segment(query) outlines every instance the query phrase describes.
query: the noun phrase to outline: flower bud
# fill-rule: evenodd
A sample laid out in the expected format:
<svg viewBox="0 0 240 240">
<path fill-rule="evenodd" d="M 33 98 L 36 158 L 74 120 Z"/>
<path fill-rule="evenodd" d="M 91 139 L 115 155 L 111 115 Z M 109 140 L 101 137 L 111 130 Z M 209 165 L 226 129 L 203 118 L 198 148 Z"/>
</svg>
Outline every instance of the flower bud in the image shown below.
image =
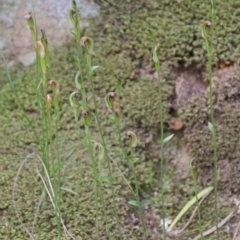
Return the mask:
<svg viewBox="0 0 240 240">
<path fill-rule="evenodd" d="M 32 16 L 30 12 L 27 12 L 24 17 L 26 19 L 27 19 L 28 24 L 32 38 L 35 43 L 36 39 L 36 36 L 35 31 L 36 33 L 35 28 L 36 30 L 35 25 L 35 24 Z"/>
<path fill-rule="evenodd" d="M 41 36 L 41 41 L 43 44 L 46 49 L 46 46 L 48 46 L 48 43 L 45 31 L 44 29 L 41 29 L 42 37 Z"/>
<path fill-rule="evenodd" d="M 93 49 L 93 45 L 94 43 L 92 38 L 88 37 L 82 37 L 80 41 L 81 45 L 85 47 L 87 54 L 90 54 Z"/>
<path fill-rule="evenodd" d="M 82 110 L 82 115 L 84 120 L 84 124 L 89 127 L 91 125 L 92 119 L 92 114 L 90 110 L 84 110 L 83 112 Z"/>
<path fill-rule="evenodd" d="M 79 93 L 75 91 L 76 92 L 72 92 L 69 97 L 70 105 L 72 107 L 76 108 L 78 104 L 77 102 L 76 95 L 77 94 Z"/>
<path fill-rule="evenodd" d="M 195 163 L 192 161 L 191 160 L 190 166 L 192 177 L 194 181 L 197 181 L 198 177 L 199 173 L 198 175 L 198 170 L 196 164 L 197 163 Z"/>
<path fill-rule="evenodd" d="M 28 23 L 30 28 L 33 28 L 34 24 L 34 22 L 32 16 L 30 12 L 26 12 L 28 13 L 25 13 L 24 18 L 27 19 Z"/>
<path fill-rule="evenodd" d="M 52 99 L 50 94 L 47 94 L 46 101 L 48 110 L 49 109 L 51 109 L 51 107 Z"/>
<path fill-rule="evenodd" d="M 159 58 L 158 53 L 159 47 L 160 46 L 156 45 L 153 51 L 153 59 L 154 63 L 159 63 Z"/>
<path fill-rule="evenodd" d="M 82 86 L 80 82 L 79 81 L 80 72 L 78 71 L 76 75 L 75 76 L 75 80 L 76 88 L 79 90 L 81 90 Z"/>
<path fill-rule="evenodd" d="M 76 10 L 72 8 L 72 9 L 69 10 L 69 17 L 74 27 L 77 28 L 79 25 L 79 21 L 78 14 Z"/>
<path fill-rule="evenodd" d="M 119 95 L 121 87 L 122 87 L 122 80 L 118 79 L 117 78 L 117 82 L 116 91 L 118 95 Z"/>
<path fill-rule="evenodd" d="M 41 28 L 42 38 L 41 36 L 41 41 L 44 47 L 44 49 L 45 57 L 44 55 L 46 62 L 47 66 L 50 67 L 49 55 L 48 48 L 48 43 L 45 31 L 42 29 Z"/>
<path fill-rule="evenodd" d="M 45 51 L 44 46 L 41 41 L 37 41 L 37 48 L 39 55 L 41 59 L 44 59 L 45 55 Z"/>
<path fill-rule="evenodd" d="M 46 75 L 46 68 L 45 55 L 45 51 L 44 46 L 41 41 L 37 41 L 37 50 L 39 55 L 41 68 L 44 75 L 45 73 Z"/>
<path fill-rule="evenodd" d="M 209 38 L 211 31 L 212 25 L 211 21 L 207 20 L 206 22 L 202 24 L 202 29 L 201 27 L 202 32 L 201 30 L 202 34 L 202 37 L 207 40 Z"/>
<path fill-rule="evenodd" d="M 72 0 L 72 7 L 69 11 L 69 17 L 71 21 L 75 28 L 79 27 L 79 21 L 78 12 L 77 5 L 75 0 Z"/>
<path fill-rule="evenodd" d="M 55 95 L 59 95 L 59 85 L 57 81 L 55 80 L 50 80 L 48 83 L 49 86 L 53 86 L 54 90 L 54 92 L 57 94 Z"/>
<path fill-rule="evenodd" d="M 131 137 L 131 141 L 130 145 L 133 149 L 134 148 L 137 146 L 138 140 L 137 135 L 131 131 L 127 131 L 126 134 L 130 139 Z"/>
<path fill-rule="evenodd" d="M 116 93 L 114 92 L 109 92 L 105 97 L 105 101 L 108 108 L 110 108 L 113 112 L 114 108 L 114 102 L 116 95 Z"/>
<path fill-rule="evenodd" d="M 98 143 L 98 142 L 93 140 L 92 143 L 93 141 L 95 153 L 97 154 L 98 158 L 100 161 L 103 160 L 104 156 L 104 146 L 103 148 L 102 144 Z"/>
</svg>

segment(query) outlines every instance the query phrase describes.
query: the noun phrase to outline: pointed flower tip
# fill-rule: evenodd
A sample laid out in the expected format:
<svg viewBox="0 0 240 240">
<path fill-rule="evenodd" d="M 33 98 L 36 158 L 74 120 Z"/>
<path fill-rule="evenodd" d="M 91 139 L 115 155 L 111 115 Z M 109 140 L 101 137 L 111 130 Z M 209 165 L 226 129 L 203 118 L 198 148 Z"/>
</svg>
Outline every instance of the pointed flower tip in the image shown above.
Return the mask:
<svg viewBox="0 0 240 240">
<path fill-rule="evenodd" d="M 74 27 L 77 28 L 79 27 L 79 20 L 78 11 L 76 3 L 76 1 L 72 1 L 72 7 L 69 11 L 68 14 L 71 21 Z"/>
<path fill-rule="evenodd" d="M 205 28 L 211 28 L 212 24 L 212 22 L 208 20 L 206 21 L 205 22 Z"/>
<path fill-rule="evenodd" d="M 94 140 L 92 140 L 94 147 L 94 148 L 96 155 L 98 155 L 99 160 L 102 160 L 104 157 L 104 149 L 103 145 L 98 142 Z"/>
<path fill-rule="evenodd" d="M 202 36 L 205 40 L 206 39 L 208 38 L 210 34 L 210 30 L 212 26 L 212 22 L 208 20 L 206 21 L 202 24 Z"/>
<path fill-rule="evenodd" d="M 59 84 L 55 79 L 54 81 L 53 79 L 49 81 L 48 84 L 49 86 L 53 86 L 55 90 L 57 95 L 59 95 Z"/>
<path fill-rule="evenodd" d="M 26 12 L 24 16 L 25 19 L 30 20 L 32 19 L 32 14 L 30 12 Z"/>
<path fill-rule="evenodd" d="M 90 110 L 84 110 L 83 112 L 82 110 L 82 115 L 84 120 L 84 124 L 89 127 L 91 125 L 92 119 L 92 114 Z"/>
<path fill-rule="evenodd" d="M 28 13 L 25 13 L 24 17 L 27 21 L 29 29 L 31 30 L 31 34 L 34 35 L 35 31 L 34 33 L 35 26 L 33 18 L 31 13 L 30 12 L 26 12 Z"/>
<path fill-rule="evenodd" d="M 44 29 L 42 29 L 40 30 L 42 35 L 41 40 L 45 47 L 46 46 L 47 46 L 48 43 L 46 33 Z"/>
<path fill-rule="evenodd" d="M 93 49 L 93 39 L 89 37 L 84 36 L 86 37 L 81 38 L 80 42 L 82 46 L 84 46 L 88 54 L 90 54 Z"/>
<path fill-rule="evenodd" d="M 52 108 L 51 107 L 51 105 L 52 99 L 50 94 L 47 94 L 46 99 L 48 109 Z"/>
<path fill-rule="evenodd" d="M 45 49 L 43 43 L 41 41 L 37 41 L 37 47 L 39 55 L 41 59 L 44 59 L 45 55 Z"/>
<path fill-rule="evenodd" d="M 130 146 L 133 148 L 135 148 L 136 147 L 138 143 L 138 139 L 136 134 L 135 133 L 131 131 L 127 131 L 126 134 L 131 140 Z"/>
<path fill-rule="evenodd" d="M 105 100 L 107 107 L 111 109 L 112 111 L 114 107 L 114 102 L 116 95 L 116 93 L 114 92 L 110 92 L 105 96 Z"/>
<path fill-rule="evenodd" d="M 153 59 L 154 63 L 159 63 L 159 45 L 157 45 L 154 47 L 153 54 Z"/>
<path fill-rule="evenodd" d="M 72 92 L 69 97 L 70 106 L 76 108 L 77 106 L 77 102 L 76 95 L 79 93 L 76 91 L 74 92 Z"/>
</svg>

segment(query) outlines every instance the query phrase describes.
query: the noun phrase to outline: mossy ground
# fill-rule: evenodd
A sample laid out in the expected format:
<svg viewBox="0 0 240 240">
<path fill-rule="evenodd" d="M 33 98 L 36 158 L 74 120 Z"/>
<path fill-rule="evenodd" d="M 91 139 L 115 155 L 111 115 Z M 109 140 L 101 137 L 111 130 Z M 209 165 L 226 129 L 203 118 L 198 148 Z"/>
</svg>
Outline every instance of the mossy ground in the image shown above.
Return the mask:
<svg viewBox="0 0 240 240">
<path fill-rule="evenodd" d="M 212 170 L 211 149 L 209 144 L 210 134 L 207 128 L 208 114 L 208 104 L 207 93 L 190 100 L 180 109 L 173 109 L 172 103 L 175 97 L 175 82 L 179 68 L 193 67 L 202 70 L 206 62 L 206 54 L 203 47 L 199 25 L 208 18 L 209 6 L 208 1 L 165 1 L 127 1 L 121 4 L 117 1 L 98 1 L 101 6 L 101 20 L 93 21 L 90 28 L 84 29 L 83 34 L 90 36 L 95 40 L 94 55 L 94 65 L 100 66 L 94 77 L 101 120 L 106 136 L 110 154 L 120 165 L 121 171 L 126 172 L 126 165 L 121 162 L 117 140 L 117 131 L 110 121 L 103 99 L 106 93 L 115 89 L 117 79 L 122 79 L 123 85 L 120 106 L 123 121 L 122 132 L 129 129 L 134 131 L 140 136 L 140 143 L 136 154 L 141 157 L 141 162 L 136 166 L 142 199 L 151 199 L 154 204 L 145 207 L 146 219 L 150 233 L 149 239 L 161 239 L 160 219 L 161 215 L 160 209 L 159 155 L 159 133 L 158 98 L 154 77 L 154 71 L 151 55 L 152 43 L 148 35 L 149 28 L 153 31 L 160 46 L 160 57 L 163 64 L 163 99 L 166 127 L 171 120 L 173 110 L 179 114 L 185 125 L 184 142 L 206 175 Z M 52 50 L 51 61 L 53 68 L 53 78 L 60 82 L 61 100 L 61 119 L 59 132 L 62 144 L 61 155 L 66 155 L 73 145 L 80 144 L 64 167 L 62 184 L 77 192 L 78 196 L 63 192 L 63 217 L 68 228 L 77 239 L 94 239 L 94 199 L 92 189 L 93 177 L 90 163 L 84 146 L 77 132 L 72 111 L 69 105 L 68 96 L 75 89 L 74 82 L 76 67 L 71 55 L 75 50 L 73 43 Z M 1 236 L 5 239 L 27 239 L 26 234 L 17 219 L 13 208 L 11 195 L 15 175 L 24 158 L 31 153 L 38 153 L 37 145 L 19 108 L 14 95 L 9 84 L 5 84 L 1 90 L 0 100 L 1 112 L 0 141 L 1 165 L 1 191 L 5 193 L 0 200 Z M 221 186 L 228 189 L 230 193 L 239 193 L 237 173 L 239 168 L 237 164 L 238 152 L 238 139 L 236 135 L 239 131 L 238 118 L 238 72 L 231 80 L 230 87 L 224 86 L 216 90 L 216 121 L 219 138 L 220 164 L 234 172 L 235 177 L 223 175 Z M 217 11 L 214 64 L 216 68 L 220 63 L 234 63 L 237 55 L 239 36 L 236 30 L 239 26 L 238 15 L 239 1 L 215 1 Z M 177 152 L 180 138 L 176 138 L 171 145 L 166 145 L 167 174 L 165 179 L 166 189 L 167 216 L 174 217 L 188 199 L 193 196 L 192 178 L 180 179 L 176 178 L 173 162 Z M 39 164 L 30 161 L 23 169 L 16 188 L 17 205 L 23 221 L 31 229 L 36 207 L 42 191 L 42 184 L 36 176 L 35 169 Z M 114 183 L 117 193 L 117 205 L 119 210 L 124 239 L 141 239 L 141 233 L 134 221 L 135 210 L 126 203 L 133 197 L 116 169 L 114 169 L 115 178 Z M 32 87 L 31 79 L 36 75 L 34 68 L 24 69 L 19 68 L 12 74 L 19 98 L 38 131 L 40 122 L 35 92 Z M 48 199 L 40 209 L 34 231 L 36 239 L 54 239 L 57 235 L 53 209 Z M 202 207 L 203 225 L 213 226 L 213 200 L 211 196 Z M 220 201 L 220 218 L 226 217 L 230 203 L 223 195 Z M 198 223 L 194 220 L 189 231 L 184 232 L 181 239 L 196 235 Z M 117 239 L 117 232 L 110 206 L 107 211 L 113 222 L 112 233 Z M 107 205 L 111 206 L 112 202 L 109 191 L 109 186 L 105 185 L 105 190 Z M 99 139 L 95 124 L 93 126 L 95 140 Z M 102 239 L 106 239 L 105 230 L 101 225 Z M 202 182 L 202 187 L 207 185 L 209 178 Z M 221 235 L 225 239 L 227 235 L 223 229 Z M 2 80 L 7 76 L 1 69 Z M 131 172 L 125 175 L 132 180 Z M 188 216 L 180 223 L 185 224 Z M 207 239 L 215 239 L 214 235 Z"/>
</svg>

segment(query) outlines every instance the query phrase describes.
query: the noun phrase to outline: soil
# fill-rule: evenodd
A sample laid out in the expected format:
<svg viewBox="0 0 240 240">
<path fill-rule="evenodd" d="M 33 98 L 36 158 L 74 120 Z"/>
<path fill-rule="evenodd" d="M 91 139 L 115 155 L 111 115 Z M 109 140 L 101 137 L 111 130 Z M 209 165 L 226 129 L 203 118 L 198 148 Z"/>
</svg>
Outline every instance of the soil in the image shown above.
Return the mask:
<svg viewBox="0 0 240 240">
<path fill-rule="evenodd" d="M 71 23 L 68 17 L 68 10 L 71 6 L 71 1 L 67 0 L 53 1 L 55 0 L 32 0 L 34 1 L 22 0 L 18 1 L 12 0 L 2 0 L 0 7 L 0 30 L 1 34 L 0 39 L 0 47 L 4 52 L 9 62 L 10 66 L 20 63 L 25 66 L 29 66 L 33 64 L 35 60 L 35 55 L 32 41 L 25 17 L 24 16 L 26 12 L 34 12 L 39 24 L 39 35 L 40 33 L 40 29 L 44 29 L 48 37 L 51 41 L 52 46 L 60 46 L 70 40 L 71 32 Z M 77 6 L 78 5 L 81 17 L 81 26 L 82 28 L 86 27 L 89 23 L 88 19 L 98 17 L 100 7 L 92 1 L 82 0 L 77 0 Z M 2 59 L 0 59 L 0 64 L 2 64 Z"/>
</svg>

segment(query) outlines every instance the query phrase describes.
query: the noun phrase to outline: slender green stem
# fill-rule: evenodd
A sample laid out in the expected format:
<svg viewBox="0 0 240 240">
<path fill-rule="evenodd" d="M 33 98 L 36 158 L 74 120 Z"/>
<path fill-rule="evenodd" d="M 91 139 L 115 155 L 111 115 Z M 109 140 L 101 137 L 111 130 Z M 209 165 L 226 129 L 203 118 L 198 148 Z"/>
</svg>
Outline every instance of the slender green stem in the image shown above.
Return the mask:
<svg viewBox="0 0 240 240">
<path fill-rule="evenodd" d="M 193 180 L 194 187 L 194 191 L 197 201 L 197 205 L 198 221 L 198 225 L 201 237 L 201 239 L 204 239 L 202 228 L 201 222 L 201 218 L 200 207 L 198 195 L 198 188 L 197 181 L 198 173 L 196 169 L 193 165 L 192 162 L 190 166 L 191 173 Z"/>
<path fill-rule="evenodd" d="M 106 104 L 108 108 L 112 111 L 113 115 L 113 117 L 112 119 L 114 123 L 116 126 L 118 134 L 118 139 L 122 153 L 124 162 L 125 161 L 127 161 L 128 166 L 129 164 L 129 163 L 127 155 L 125 149 L 124 149 L 122 140 L 121 135 L 121 123 L 120 125 L 121 120 L 120 116 L 120 112 L 117 113 L 114 108 L 114 99 L 109 99 L 110 96 L 114 98 L 115 94 L 116 93 L 109 92 L 105 97 Z M 124 175 L 121 171 L 116 161 L 114 161 L 111 157 L 111 160 L 114 164 L 121 175 L 125 181 L 131 192 L 135 195 L 135 193 L 133 189 L 130 185 L 130 184 Z M 117 97 L 118 97 L 117 101 L 119 104 L 120 86 L 118 86 L 117 91 Z"/>
<path fill-rule="evenodd" d="M 96 223 L 98 234 L 98 240 L 99 238 L 99 225 L 98 221 L 99 213 L 98 196 L 99 196 L 103 206 L 104 217 L 107 235 L 108 237 L 108 239 L 112 239 L 111 236 L 109 228 L 109 222 L 107 217 L 107 213 L 106 209 L 107 209 L 106 205 L 105 200 L 102 189 L 103 189 L 101 177 L 101 168 L 99 163 L 99 169 L 97 169 L 97 164 L 93 154 L 93 147 L 90 138 L 90 132 L 88 127 L 86 127 L 86 133 L 88 150 L 92 161 L 92 165 L 94 176 L 95 181 L 94 182 L 94 188 L 96 203 L 97 204 L 96 207 L 97 211 L 96 216 Z M 99 187 L 98 185 L 99 182 Z"/>
<path fill-rule="evenodd" d="M 51 105 L 49 109 L 48 105 L 46 108 L 47 114 L 47 130 L 48 134 L 49 148 L 50 148 L 49 151 L 50 167 L 50 176 L 53 176 L 54 178 L 54 171 L 55 167 L 54 164 L 54 160 L 53 143 L 53 135 L 52 122 L 51 109 Z M 47 101 L 46 104 L 48 104 Z"/>
<path fill-rule="evenodd" d="M 32 131 L 33 132 L 42 154 L 41 160 L 42 160 L 44 165 L 42 171 L 44 176 L 50 176 L 53 174 L 54 179 L 54 150 L 52 120 L 50 103 L 46 101 L 47 93 L 47 87 L 46 68 L 44 68 L 44 47 L 41 48 L 41 53 L 39 55 L 40 49 L 38 44 L 42 44 L 38 39 L 36 19 L 34 13 L 34 8 L 33 1 L 31 0 L 34 18 L 29 12 L 26 16 L 33 41 L 36 54 L 36 66 L 37 74 L 33 85 L 35 90 L 36 90 L 37 100 L 39 106 L 41 117 L 41 136 L 39 137 L 36 130 L 33 126 L 32 122 L 26 113 L 22 104 L 19 100 L 18 95 L 11 78 L 10 73 L 8 68 L 6 66 L 7 74 L 8 78 L 13 91 L 17 100 L 19 106 L 23 112 L 26 119 Z M 58 223 L 58 239 L 61 239 L 61 220 L 60 209 L 58 205 L 58 198 L 56 198 L 57 192 L 56 188 L 54 187 L 54 193 L 53 195 L 56 207 L 56 215 Z M 5 66 L 6 62 L 2 53 L 4 61 Z M 55 187 L 55 178 L 54 180 L 54 185 Z M 47 168 L 47 173 L 45 171 Z M 52 100 L 48 99 L 50 101 Z"/>
<path fill-rule="evenodd" d="M 210 115 L 211 121 L 213 128 L 212 136 L 213 138 L 213 142 L 214 160 L 214 199 L 215 203 L 214 204 L 215 218 L 215 222 L 217 229 L 217 239 L 219 239 L 218 222 L 218 211 L 217 202 L 218 196 L 217 192 L 218 184 L 218 174 L 217 157 L 218 159 L 217 152 L 217 138 L 216 133 L 215 122 L 213 106 L 213 96 L 212 77 L 212 51 L 208 51 L 210 52 L 208 55 L 208 69 L 210 84 L 210 91 L 209 95 L 210 101 Z"/>
<path fill-rule="evenodd" d="M 196 181 L 194 179 L 194 190 L 197 201 L 197 206 L 198 220 L 198 224 L 201 237 L 201 239 L 205 239 L 203 235 L 202 225 L 201 222 L 201 218 L 200 207 L 199 200 L 197 195 L 198 193 L 198 189 Z"/>
<path fill-rule="evenodd" d="M 39 54 L 37 48 L 36 42 L 38 39 L 38 30 L 36 18 L 34 8 L 33 0 L 31 0 L 32 9 L 33 15 L 33 23 L 34 21 L 33 31 L 30 31 L 32 36 L 36 55 L 36 73 L 37 71 L 36 77 L 35 88 L 37 96 L 37 99 L 40 111 L 41 117 L 41 127 L 42 131 L 41 133 L 41 137 L 38 142 L 40 146 L 40 148 L 42 155 L 42 159 L 46 167 L 49 174 L 50 174 L 50 168 L 47 154 L 48 144 L 46 133 L 47 131 L 46 126 L 46 118 L 47 120 L 45 105 L 45 99 L 46 95 L 42 97 L 41 89 L 39 88 L 39 84 L 42 80 L 41 81 L 40 66 L 40 61 Z M 46 74 L 42 77 L 46 78 Z"/>
<path fill-rule="evenodd" d="M 96 224 L 97 234 L 97 238 L 100 239 L 99 226 L 99 220 L 98 222 L 99 214 L 99 202 L 98 195 L 99 197 L 98 177 L 99 175 L 97 169 L 95 160 L 93 154 L 93 149 L 90 138 L 90 131 L 89 127 L 85 125 L 85 130 L 86 142 L 89 154 L 92 162 L 92 166 L 94 177 L 94 190 L 96 210 Z"/>
<path fill-rule="evenodd" d="M 79 121 L 77 109 L 77 106 L 74 106 L 74 116 L 76 123 L 77 127 L 81 137 L 84 138 L 86 146 L 87 146 L 88 152 L 90 156 L 92 164 L 93 173 L 94 179 L 94 195 L 96 214 L 95 223 L 96 225 L 97 239 L 100 239 L 99 226 L 98 220 L 99 210 L 98 191 L 98 174 L 97 172 L 95 160 L 93 154 L 93 150 L 90 138 L 90 131 L 88 126 L 86 124 L 85 127 L 85 139 L 82 135 L 82 133 L 79 125 Z"/>
<path fill-rule="evenodd" d="M 74 37 L 76 41 L 76 43 L 78 55 L 76 61 L 77 59 L 78 72 L 79 70 L 81 88 L 79 90 L 81 96 L 83 101 L 82 102 L 82 106 L 83 110 L 88 110 L 88 104 L 86 91 L 83 76 L 83 69 L 84 71 L 82 64 L 83 55 L 82 50 L 80 44 L 81 34 L 80 29 L 80 25 L 76 3 L 73 0 L 72 4 L 72 8 L 70 11 L 70 18 L 73 24 L 74 28 Z M 97 191 L 100 191 L 100 197 L 102 196 L 101 191 L 102 191 L 98 186 L 98 179 L 99 177 L 97 169 L 95 160 L 93 154 L 93 150 L 90 138 L 90 132 L 89 128 L 90 127 L 85 124 L 85 142 L 87 146 L 90 157 L 92 162 L 92 166 L 94 178 L 94 193 L 95 197 L 96 217 L 96 224 L 97 236 L 98 240 L 100 238 L 99 229 L 99 224 L 98 220 L 99 214 L 99 203 L 98 198 L 99 192 Z M 74 115 L 76 123 L 77 124 L 80 135 L 82 137 L 81 131 L 79 126 L 78 117 L 76 106 L 74 106 Z M 109 234 L 108 230 L 107 233 Z"/>
<path fill-rule="evenodd" d="M 59 146 L 59 137 L 58 130 L 60 115 L 59 106 L 59 102 L 58 89 L 56 92 L 56 87 L 53 92 L 54 97 L 53 101 L 54 105 L 54 115 L 55 133 L 55 140 L 56 158 L 56 164 L 54 164 L 54 170 L 53 168 L 54 174 L 54 175 L 57 174 L 57 177 L 53 179 L 56 184 L 56 192 L 55 190 L 56 198 L 56 202 L 59 210 L 58 227 L 58 234 L 61 238 L 61 201 L 62 197 L 61 190 L 61 169 L 60 167 L 57 171 L 57 173 L 55 173 L 56 169 L 56 165 L 57 167 L 61 165 L 60 159 Z"/>
<path fill-rule="evenodd" d="M 88 109 L 88 102 L 87 100 L 85 87 L 83 75 L 83 64 L 81 60 L 83 59 L 83 52 L 80 43 L 81 37 L 80 26 L 80 22 L 78 16 L 76 16 L 77 22 L 77 24 L 74 24 L 74 28 L 76 44 L 77 48 L 78 56 L 78 60 L 77 64 L 79 71 L 81 85 L 81 89 L 79 90 L 83 100 L 83 109 L 86 110 Z M 77 10 L 76 6 L 73 6 L 73 8 L 76 12 L 77 14 Z"/>
<path fill-rule="evenodd" d="M 131 147 L 131 152 L 130 159 L 131 169 L 133 173 L 134 177 L 135 187 L 135 193 L 138 203 L 139 204 L 138 209 L 142 224 L 143 230 L 143 239 L 146 240 L 147 238 L 147 230 L 144 219 L 143 211 L 141 206 L 141 202 L 139 192 L 139 186 L 138 184 L 136 172 L 134 166 L 134 149 L 135 148 Z"/>
<path fill-rule="evenodd" d="M 96 217 L 96 223 L 95 221 L 97 233 L 97 238 L 100 239 L 99 226 L 99 220 L 98 222 L 99 214 L 99 200 L 98 202 L 99 191 L 100 191 L 100 197 L 104 195 L 101 192 L 102 191 L 98 186 L 98 174 L 95 161 L 93 154 L 93 150 L 92 145 L 90 139 L 90 132 L 89 127 L 85 125 L 85 135 L 86 143 L 90 157 L 92 162 L 92 166 L 94 178 L 94 193 L 95 197 Z M 82 102 L 82 106 L 84 110 L 88 110 L 88 104 L 86 90 L 83 77 L 83 69 L 81 61 L 82 57 L 83 59 L 82 50 L 80 44 L 80 34 L 79 25 L 75 27 L 75 31 L 76 35 L 75 37 L 78 53 L 78 68 L 80 77 L 81 87 L 79 90 L 80 93 L 83 101 Z M 80 136 L 82 136 L 81 131 L 79 127 L 77 112 L 77 110 L 74 106 L 74 114 L 76 122 L 77 125 L 80 133 Z M 104 204 L 105 201 L 102 198 L 101 201 Z M 109 230 L 107 230 L 107 233 L 109 237 Z"/>
<path fill-rule="evenodd" d="M 98 171 L 97 166 L 94 155 L 93 154 L 93 147 L 90 139 L 91 139 L 90 131 L 89 127 L 85 124 L 85 140 L 92 163 L 92 166 L 94 178 L 94 192 L 95 196 L 96 216 L 96 222 L 97 236 L 98 240 L 100 238 L 99 227 L 99 197 L 103 205 L 104 217 L 104 219 L 106 223 L 106 231 L 109 239 L 112 239 L 111 238 L 107 216 L 105 200 L 103 195 L 101 178 Z M 78 66 L 80 78 L 81 87 L 79 90 L 83 100 L 83 108 L 84 110 L 88 110 L 88 104 L 86 91 L 82 73 L 83 71 L 81 62 L 82 56 L 82 50 L 80 47 L 80 32 L 78 28 L 75 28 L 76 36 L 75 38 L 76 40 L 78 51 Z M 76 122 L 77 125 L 81 136 L 82 136 L 81 131 L 79 127 L 77 112 L 76 106 L 74 106 L 74 114 Z M 91 71 L 91 69 L 88 70 Z"/>
<path fill-rule="evenodd" d="M 113 209 L 115 218 L 117 222 L 120 239 L 122 239 L 122 235 L 120 225 L 119 219 L 117 211 L 116 200 L 115 192 L 113 184 L 113 176 L 111 166 L 111 160 L 110 160 L 103 133 L 99 117 L 98 112 L 98 107 L 96 99 L 94 86 L 92 76 L 92 70 L 91 57 L 90 53 L 86 55 L 87 61 L 88 72 L 88 76 L 90 83 L 91 90 L 93 97 L 95 111 L 96 121 L 97 119 L 97 124 L 100 134 L 102 143 L 107 161 L 108 170 L 109 170 L 110 179 L 110 183 L 111 191 L 113 202 Z"/>
<path fill-rule="evenodd" d="M 213 1 L 211 0 L 211 24 L 209 32 L 209 36 L 208 34 L 205 39 L 205 44 L 207 52 L 208 61 L 207 62 L 207 67 L 209 78 L 209 90 L 210 110 L 210 117 L 213 128 L 212 131 L 213 142 L 214 160 L 214 201 L 215 221 L 216 227 L 217 239 L 219 239 L 218 218 L 218 209 L 217 205 L 218 195 L 217 191 L 218 185 L 218 168 L 217 164 L 218 160 L 217 143 L 217 137 L 215 121 L 214 115 L 213 102 L 213 93 L 212 72 L 213 52 L 213 43 L 214 33 L 215 17 L 215 13 Z"/>
<path fill-rule="evenodd" d="M 46 150 L 47 154 L 48 171 L 49 176 L 52 177 L 53 181 L 53 189 L 54 193 L 53 200 L 55 204 L 56 208 L 56 216 L 58 232 L 58 239 L 60 240 L 61 238 L 62 233 L 61 228 L 61 216 L 60 201 L 59 197 L 60 189 L 60 170 L 61 172 L 60 168 L 57 173 L 59 177 L 57 179 L 55 169 L 56 169 L 54 153 L 53 133 L 54 129 L 53 130 L 52 115 L 52 100 L 51 96 L 47 94 L 47 85 L 46 72 L 43 72 L 42 76 L 43 96 L 44 101 L 43 110 L 44 115 L 43 116 L 43 120 L 47 137 L 47 139 L 42 138 L 44 142 L 47 142 L 47 146 Z M 54 101 L 56 102 L 56 94 L 54 90 Z M 54 103 L 55 108 L 59 109 L 59 107 L 55 105 L 57 104 L 57 103 Z M 55 122 L 55 117 L 54 120 Z"/>
<path fill-rule="evenodd" d="M 210 112 L 211 122 L 213 126 L 213 130 L 212 134 L 213 138 L 213 142 L 214 160 L 214 197 L 215 205 L 214 203 L 215 217 L 215 222 L 217 229 L 217 239 L 219 239 L 218 223 L 218 210 L 217 203 L 218 195 L 217 191 L 218 185 L 218 172 L 217 157 L 218 159 L 217 152 L 217 139 L 216 132 L 214 115 L 213 111 L 213 107 L 212 84 L 212 80 L 211 73 L 209 73 L 210 79 Z"/>
<path fill-rule="evenodd" d="M 123 143 L 121 137 L 121 130 L 120 119 L 114 111 L 113 115 L 114 113 L 114 119 L 116 119 L 116 124 L 118 135 L 118 140 L 121 148 L 123 152 L 124 160 L 126 157 L 126 155 L 123 147 Z"/>
<path fill-rule="evenodd" d="M 61 215 L 60 206 L 59 191 L 59 187 L 60 183 L 56 177 L 55 167 L 53 137 L 52 112 L 51 114 L 52 99 L 51 96 L 47 94 L 47 70 L 51 65 L 46 62 L 50 60 L 45 58 L 48 56 L 47 48 L 46 44 L 44 48 L 44 44 L 40 41 L 37 41 L 37 48 L 38 52 L 37 57 L 39 61 L 41 69 L 42 75 L 42 99 L 43 105 L 42 103 L 43 111 L 42 109 L 43 125 L 44 129 L 42 129 L 42 134 L 46 136 L 43 137 L 43 141 L 45 144 L 46 148 L 44 148 L 45 152 L 46 160 L 48 168 L 48 175 L 53 178 L 53 186 L 54 196 L 53 200 L 55 204 L 56 208 L 56 215 L 58 230 L 58 239 L 60 240 L 62 235 L 61 226 Z M 58 171 L 60 172 L 60 168 Z"/>
<path fill-rule="evenodd" d="M 164 176 L 165 172 L 164 167 L 164 132 L 163 117 L 163 113 L 162 94 L 162 85 L 160 75 L 160 65 L 159 61 L 157 62 L 155 62 L 155 68 L 157 72 L 158 83 L 158 87 L 159 107 L 160 128 L 160 169 L 160 173 L 161 191 L 161 199 L 162 211 L 162 215 L 161 217 L 163 221 L 163 230 L 164 240 L 166 239 L 166 231 L 165 220 L 165 216 L 164 189 Z"/>
<path fill-rule="evenodd" d="M 122 140 L 121 135 L 121 129 L 120 118 L 114 110 L 113 111 L 113 116 L 114 120 L 117 130 L 118 135 L 118 139 L 120 146 L 121 149 L 123 154 L 123 159 L 124 161 L 127 157 L 126 153 L 124 149 Z"/>
</svg>

